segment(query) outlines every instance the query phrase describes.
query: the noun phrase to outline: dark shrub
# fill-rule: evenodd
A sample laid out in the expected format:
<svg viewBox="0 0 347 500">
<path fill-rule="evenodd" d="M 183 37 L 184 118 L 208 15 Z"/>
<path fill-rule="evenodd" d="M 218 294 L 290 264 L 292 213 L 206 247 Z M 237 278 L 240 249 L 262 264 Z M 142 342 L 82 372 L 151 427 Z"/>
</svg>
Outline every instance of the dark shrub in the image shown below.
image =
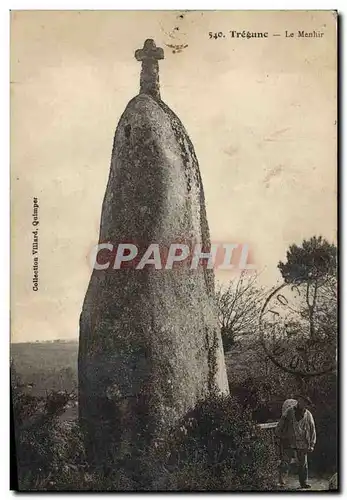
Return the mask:
<svg viewBox="0 0 347 500">
<path fill-rule="evenodd" d="M 216 396 L 207 401 L 201 403 L 181 421 L 179 425 L 160 449 L 163 472 L 157 482 L 155 487 L 161 490 L 218 490 L 267 490 L 272 488 L 276 473 L 276 461 L 275 452 L 270 443 L 265 440 L 252 420 L 249 412 L 245 412 L 233 397 Z"/>
<path fill-rule="evenodd" d="M 14 418 L 15 440 L 19 490 L 45 490 L 55 488 L 57 481 L 62 482 L 63 478 L 71 475 L 71 470 L 75 471 L 84 465 L 84 452 L 81 438 L 78 427 L 75 423 L 61 422 L 61 417 L 71 396 L 65 392 L 50 392 L 44 397 L 30 395 L 30 386 L 23 384 L 12 365 L 11 376 L 11 392 Z"/>
<path fill-rule="evenodd" d="M 311 457 L 311 461 L 313 470 L 318 473 L 327 473 L 334 474 L 337 470 L 338 446 L 338 427 L 337 382 L 337 378 L 336 374 L 330 374 L 310 381 L 308 385 L 308 392 L 314 404 L 312 411 L 316 423 L 317 441 L 314 452 Z"/>
</svg>

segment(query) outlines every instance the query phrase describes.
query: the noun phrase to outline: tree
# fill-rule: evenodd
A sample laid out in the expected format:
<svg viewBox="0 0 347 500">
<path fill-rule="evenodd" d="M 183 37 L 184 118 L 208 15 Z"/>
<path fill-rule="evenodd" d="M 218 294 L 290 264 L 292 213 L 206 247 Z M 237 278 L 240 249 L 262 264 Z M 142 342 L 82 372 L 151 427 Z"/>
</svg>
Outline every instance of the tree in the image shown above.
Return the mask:
<svg viewBox="0 0 347 500">
<path fill-rule="evenodd" d="M 278 267 L 286 283 L 298 284 L 316 281 L 325 283 L 328 277 L 336 277 L 337 263 L 337 249 L 335 245 L 331 244 L 320 236 L 318 237 L 314 236 L 308 240 L 304 240 L 301 246 L 294 244 L 290 246 L 287 252 L 287 263 L 279 262 Z"/>
<path fill-rule="evenodd" d="M 304 240 L 301 246 L 294 244 L 290 246 L 287 252 L 287 263 L 279 262 L 278 267 L 285 282 L 289 284 L 305 286 L 305 297 L 307 308 L 307 318 L 309 322 L 311 339 L 317 338 L 319 327 L 316 322 L 323 317 L 337 318 L 337 250 L 336 246 L 321 237 L 314 236 L 308 240 Z M 325 330 L 337 325 L 337 320 L 334 325 L 325 325 Z M 321 318 L 315 317 L 317 313 Z"/>
<path fill-rule="evenodd" d="M 267 355 L 276 366 L 285 371 L 304 378 L 319 376 L 335 370 L 336 364 L 337 310 L 337 297 L 336 246 L 319 237 L 312 237 L 309 241 L 305 240 L 301 246 L 291 245 L 287 253 L 287 263 L 280 262 L 278 266 L 284 279 L 284 284 L 279 288 L 273 291 L 266 300 L 262 309 L 262 314 L 272 313 L 273 317 L 260 330 L 263 347 Z M 269 332 L 273 337 L 272 345 L 265 341 L 265 336 L 269 338 Z"/>
<path fill-rule="evenodd" d="M 257 331 L 259 312 L 265 298 L 266 292 L 264 288 L 257 285 L 258 273 L 249 274 L 243 270 L 238 279 L 233 280 L 225 287 L 218 285 L 216 296 L 217 300 L 219 323 L 220 325 L 224 348 L 226 351 L 230 349 L 234 343 L 236 337 L 251 334 Z"/>
</svg>

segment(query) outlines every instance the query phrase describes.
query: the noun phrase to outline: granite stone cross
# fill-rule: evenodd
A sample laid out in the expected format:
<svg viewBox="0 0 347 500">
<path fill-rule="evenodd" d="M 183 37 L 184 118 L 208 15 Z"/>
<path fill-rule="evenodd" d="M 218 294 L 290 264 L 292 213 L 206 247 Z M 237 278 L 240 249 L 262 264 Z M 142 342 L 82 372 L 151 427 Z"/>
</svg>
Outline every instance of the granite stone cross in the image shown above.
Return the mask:
<svg viewBox="0 0 347 500">
<path fill-rule="evenodd" d="M 162 48 L 157 47 L 153 39 L 147 39 L 144 43 L 143 48 L 135 51 L 135 57 L 137 61 L 141 61 L 142 65 L 140 81 L 140 93 L 148 94 L 155 98 L 160 100 L 159 70 L 158 60 L 164 59 L 164 52 Z"/>
</svg>

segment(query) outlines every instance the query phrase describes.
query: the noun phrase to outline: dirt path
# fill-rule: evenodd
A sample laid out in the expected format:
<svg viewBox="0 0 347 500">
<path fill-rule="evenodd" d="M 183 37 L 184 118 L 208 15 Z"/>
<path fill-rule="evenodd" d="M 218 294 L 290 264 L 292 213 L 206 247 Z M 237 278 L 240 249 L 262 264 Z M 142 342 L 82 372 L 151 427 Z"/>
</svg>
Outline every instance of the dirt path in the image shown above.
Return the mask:
<svg viewBox="0 0 347 500">
<path fill-rule="evenodd" d="M 307 490 L 305 490 L 301 489 L 298 480 L 297 476 L 291 475 L 287 478 L 287 483 L 285 487 L 284 488 L 280 488 L 280 491 L 322 491 L 329 490 L 329 481 L 321 478 L 310 478 L 309 481 L 310 486 L 311 484 L 311 489 Z"/>
</svg>

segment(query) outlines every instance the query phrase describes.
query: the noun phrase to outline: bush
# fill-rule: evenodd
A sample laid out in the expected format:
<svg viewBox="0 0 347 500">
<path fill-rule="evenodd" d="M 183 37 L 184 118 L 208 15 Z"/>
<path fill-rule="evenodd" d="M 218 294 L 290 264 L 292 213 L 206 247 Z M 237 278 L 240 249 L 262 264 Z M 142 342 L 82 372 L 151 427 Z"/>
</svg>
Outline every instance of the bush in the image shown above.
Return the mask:
<svg viewBox="0 0 347 500">
<path fill-rule="evenodd" d="M 232 397 L 216 397 L 201 403 L 181 420 L 178 426 L 166 439 L 158 440 L 151 449 L 138 450 L 137 456 L 116 457 L 112 470 L 107 471 L 103 468 L 92 467 L 86 462 L 83 444 L 78 424 L 73 422 L 63 422 L 59 419 L 67 401 L 62 393 L 50 393 L 46 399 L 26 395 L 19 384 L 13 384 L 13 402 L 16 432 L 16 445 L 20 490 L 51 490 L 66 491 L 81 490 L 104 491 L 127 491 L 154 490 L 173 491 L 266 490 L 272 488 L 276 468 L 274 451 L 259 433 L 249 414 Z"/>
<path fill-rule="evenodd" d="M 313 413 L 316 425 L 317 439 L 315 450 L 311 458 L 312 467 L 314 471 L 320 474 L 332 474 L 337 471 L 338 443 L 338 427 L 337 382 L 337 377 L 334 373 L 310 381 L 308 385 L 308 392 L 314 404 Z"/>
<path fill-rule="evenodd" d="M 272 445 L 264 440 L 255 424 L 251 419 L 250 413 L 245 412 L 235 399 L 229 396 L 217 396 L 201 403 L 181 421 L 179 425 L 159 451 L 161 455 L 162 471 L 161 477 L 157 480 L 154 489 L 176 491 L 207 490 L 205 491 L 267 490 L 272 489 L 276 475 L 276 456 Z"/>
<path fill-rule="evenodd" d="M 62 422 L 60 417 L 64 412 L 70 397 L 69 393 L 52 391 L 44 397 L 30 395 L 30 387 L 23 384 L 12 365 L 11 374 L 11 390 L 14 420 L 15 440 L 19 490 L 45 490 L 54 488 L 57 482 L 61 482 L 64 477 L 71 474 L 71 470 L 85 467 L 84 452 L 82 441 L 77 424 L 70 422 Z"/>
</svg>

